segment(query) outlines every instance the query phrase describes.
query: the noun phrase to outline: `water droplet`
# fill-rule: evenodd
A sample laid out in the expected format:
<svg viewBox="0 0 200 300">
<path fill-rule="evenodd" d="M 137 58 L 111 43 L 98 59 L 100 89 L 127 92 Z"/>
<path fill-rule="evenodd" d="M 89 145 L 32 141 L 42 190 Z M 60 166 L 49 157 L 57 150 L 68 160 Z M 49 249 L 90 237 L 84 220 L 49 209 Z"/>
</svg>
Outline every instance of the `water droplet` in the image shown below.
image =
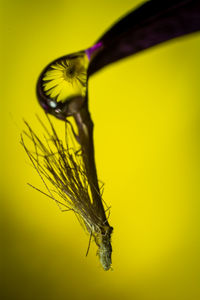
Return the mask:
<svg viewBox="0 0 200 300">
<path fill-rule="evenodd" d="M 87 70 L 89 62 L 88 57 L 84 51 L 77 53 L 73 54 L 62 57 L 54 61 L 45 68 L 40 77 L 38 83 L 37 88 L 37 92 L 39 101 L 42 106 L 47 112 L 55 115 L 60 118 L 62 114 L 63 118 L 74 113 L 70 109 L 70 103 L 75 102 L 84 102 L 83 99 L 85 99 L 87 91 Z M 73 104 L 73 109 L 75 106 Z"/>
<path fill-rule="evenodd" d="M 102 45 L 98 42 L 97 44 L 83 51 L 64 56 L 56 60 L 51 63 L 44 69 L 39 78 L 37 85 L 37 93 L 38 99 L 41 105 L 46 112 L 52 114 L 60 119 L 66 119 L 66 117 L 75 113 L 79 110 L 85 101 L 87 93 L 87 81 L 88 79 L 87 72 L 90 60 Z"/>
</svg>

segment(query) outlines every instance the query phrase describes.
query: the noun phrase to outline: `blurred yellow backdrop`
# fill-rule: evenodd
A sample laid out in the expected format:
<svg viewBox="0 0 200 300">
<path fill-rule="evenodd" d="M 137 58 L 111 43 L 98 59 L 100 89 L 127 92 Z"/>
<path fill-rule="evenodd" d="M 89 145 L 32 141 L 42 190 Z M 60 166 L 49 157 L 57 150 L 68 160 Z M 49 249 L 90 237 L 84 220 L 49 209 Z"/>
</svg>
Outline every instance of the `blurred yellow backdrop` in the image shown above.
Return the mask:
<svg viewBox="0 0 200 300">
<path fill-rule="evenodd" d="M 31 166 L 19 142 L 23 125 L 22 118 L 26 118 L 36 131 L 40 130 L 35 114 L 44 115 L 38 104 L 35 93 L 36 80 L 43 67 L 57 57 L 84 49 L 89 46 L 114 22 L 128 11 L 142 2 L 141 0 L 83 1 L 77 0 L 71 1 L 65 0 L 49 1 L 1 0 L 1 161 L 1 288 L 2 299 L 16 300 L 46 299 L 50 300 L 73 299 L 134 299 L 138 300 L 161 299 L 181 299 L 196 300 L 200 298 L 199 281 L 200 277 L 199 236 L 200 223 L 199 218 L 199 187 L 200 113 L 199 88 L 200 65 L 199 55 L 200 49 L 200 36 L 196 34 L 174 40 L 122 61 L 106 68 L 90 79 L 89 86 L 90 109 L 95 125 L 95 140 L 96 160 L 99 178 L 105 182 L 104 198 L 108 205 L 112 205 L 110 223 L 114 228 L 113 239 L 113 271 L 107 272 L 103 271 L 96 256 L 96 246 L 92 244 L 89 255 L 85 258 L 88 242 L 88 238 L 72 213 L 61 213 L 53 201 L 27 186 L 27 181 L 42 189 L 42 184 L 39 177 Z M 60 133 L 65 125 L 60 121 L 54 120 Z"/>
</svg>

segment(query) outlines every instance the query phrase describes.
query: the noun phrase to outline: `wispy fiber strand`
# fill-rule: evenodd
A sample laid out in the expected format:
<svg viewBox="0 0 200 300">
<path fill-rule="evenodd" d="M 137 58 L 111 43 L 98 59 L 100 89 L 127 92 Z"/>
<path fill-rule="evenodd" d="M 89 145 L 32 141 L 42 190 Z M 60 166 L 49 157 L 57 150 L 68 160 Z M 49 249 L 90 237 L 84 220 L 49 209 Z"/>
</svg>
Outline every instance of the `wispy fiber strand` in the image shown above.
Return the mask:
<svg viewBox="0 0 200 300">
<path fill-rule="evenodd" d="M 45 132 L 43 140 L 42 141 L 25 120 L 26 129 L 21 136 L 21 143 L 25 150 L 34 167 L 37 171 L 43 182 L 47 190 L 47 193 L 35 188 L 52 199 L 54 199 L 62 211 L 71 210 L 75 213 L 82 226 L 88 231 L 91 237 L 93 236 L 95 241 L 99 248 L 98 251 L 99 258 L 102 265 L 105 270 L 109 269 L 111 265 L 111 254 L 112 250 L 110 242 L 112 227 L 107 226 L 93 203 L 91 192 L 91 187 L 87 177 L 85 168 L 80 151 L 78 153 L 75 148 L 69 147 L 69 134 L 67 134 L 66 142 L 66 146 L 64 146 L 62 141 L 58 136 L 54 127 L 49 117 L 47 116 L 50 126 L 50 130 L 39 120 L 42 125 Z M 28 137 L 32 143 L 33 148 L 32 150 L 26 145 L 24 136 Z M 68 133 L 69 126 L 67 125 L 68 121 L 66 121 L 66 132 Z M 50 182 L 53 188 L 48 187 Z"/>
</svg>

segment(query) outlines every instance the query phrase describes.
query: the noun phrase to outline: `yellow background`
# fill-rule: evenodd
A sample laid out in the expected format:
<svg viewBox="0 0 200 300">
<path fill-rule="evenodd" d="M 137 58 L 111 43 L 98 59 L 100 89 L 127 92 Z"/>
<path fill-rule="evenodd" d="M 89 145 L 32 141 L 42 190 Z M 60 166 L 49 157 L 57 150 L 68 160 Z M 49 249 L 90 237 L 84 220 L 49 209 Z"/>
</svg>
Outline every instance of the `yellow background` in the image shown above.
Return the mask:
<svg viewBox="0 0 200 300">
<path fill-rule="evenodd" d="M 96 246 L 92 244 L 89 255 L 85 258 L 88 242 L 88 238 L 72 213 L 61 213 L 54 202 L 27 186 L 27 182 L 44 189 L 39 177 L 31 166 L 23 149 L 20 145 L 20 134 L 24 126 L 21 118 L 27 119 L 37 133 L 40 129 L 34 113 L 44 116 L 36 98 L 35 85 L 39 74 L 45 65 L 58 57 L 87 48 L 117 19 L 142 1 L 125 0 L 99 1 L 37 0 L 33 1 L 13 0 L 1 0 L 1 120 L 1 267 L 2 299 L 16 300 L 45 299 L 49 300 L 74 299 L 134 299 L 139 300 L 160 299 L 181 299 L 196 300 L 200 298 L 199 283 L 199 269 L 200 265 L 199 248 L 199 189 L 200 111 L 200 89 L 199 85 L 200 65 L 199 55 L 200 47 L 200 35 L 194 34 L 156 47 L 108 67 L 89 80 L 89 98 L 92 117 L 95 122 L 95 140 L 96 160 L 99 178 L 106 183 L 104 197 L 107 204 L 112 206 L 109 222 L 114 227 L 113 240 L 113 271 L 104 272 L 100 266 L 96 254 Z M 57 129 L 61 132 L 65 124 L 56 120 Z"/>
</svg>

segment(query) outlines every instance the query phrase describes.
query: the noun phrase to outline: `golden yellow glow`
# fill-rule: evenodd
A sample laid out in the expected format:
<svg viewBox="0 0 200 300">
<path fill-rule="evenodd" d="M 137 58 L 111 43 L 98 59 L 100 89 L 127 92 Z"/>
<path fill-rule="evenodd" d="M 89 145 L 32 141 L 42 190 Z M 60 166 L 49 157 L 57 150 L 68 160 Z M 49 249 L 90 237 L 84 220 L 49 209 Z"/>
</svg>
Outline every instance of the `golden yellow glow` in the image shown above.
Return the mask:
<svg viewBox="0 0 200 300">
<path fill-rule="evenodd" d="M 200 227 L 199 213 L 200 209 L 200 80 L 200 37 L 198 33 L 168 42 L 111 65 L 95 75 L 89 81 L 89 108 L 95 124 L 94 133 L 95 153 L 98 175 L 105 184 L 103 198 L 111 208 L 109 221 L 114 228 L 112 237 L 113 251 L 113 272 L 105 272 L 98 264 L 95 245 L 91 244 L 89 255 L 85 257 L 89 239 L 72 212 L 61 213 L 53 200 L 26 186 L 28 182 L 46 191 L 38 175 L 33 168 L 19 143 L 21 130 L 24 129 L 22 118 L 26 119 L 35 131 L 42 136 L 43 130 L 35 117 L 36 112 L 46 123 L 44 114 L 35 94 L 35 87 L 39 74 L 46 65 L 58 57 L 90 47 L 111 24 L 144 0 L 112 0 L 108 1 L 80 0 L 73 1 L 63 0 L 52 1 L 46 0 L 26 1 L 2 0 L 1 13 L 1 45 L 0 49 L 2 58 L 1 97 L 1 190 L 1 234 L 1 299 L 37 300 L 61 300 L 65 299 L 98 300 L 200 300 L 200 241 L 199 237 Z M 65 139 L 64 126 L 63 122 L 51 117 L 60 136 Z"/>
</svg>

